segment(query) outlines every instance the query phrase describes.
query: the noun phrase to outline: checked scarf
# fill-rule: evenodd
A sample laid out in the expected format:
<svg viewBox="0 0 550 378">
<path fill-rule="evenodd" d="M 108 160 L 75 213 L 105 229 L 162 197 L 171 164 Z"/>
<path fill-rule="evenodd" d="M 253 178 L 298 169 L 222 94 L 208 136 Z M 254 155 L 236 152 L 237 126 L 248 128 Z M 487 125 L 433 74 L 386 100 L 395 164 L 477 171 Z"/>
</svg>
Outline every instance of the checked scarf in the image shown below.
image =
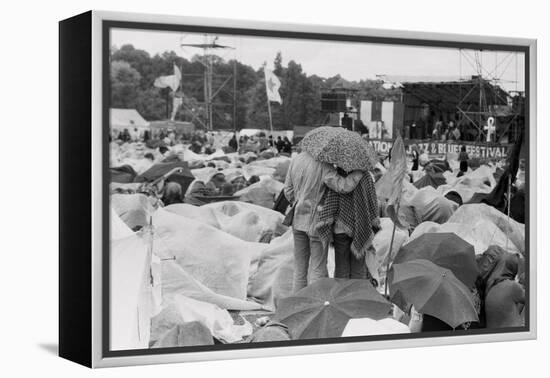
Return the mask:
<svg viewBox="0 0 550 378">
<path fill-rule="evenodd" d="M 345 194 L 341 194 L 334 191 L 329 188 L 326 189 L 321 202 L 321 208 L 319 212 L 319 222 L 315 225 L 324 246 L 327 246 L 330 241 L 332 241 L 333 227 L 337 221 L 341 224 L 346 231 L 346 234 L 353 239 L 351 247 L 352 253 L 358 258 L 365 257 L 367 250 L 371 245 L 374 235 L 380 228 L 380 221 L 378 215 L 378 205 L 376 193 L 373 180 L 369 173 L 365 173 L 356 187 L 352 192 Z"/>
</svg>

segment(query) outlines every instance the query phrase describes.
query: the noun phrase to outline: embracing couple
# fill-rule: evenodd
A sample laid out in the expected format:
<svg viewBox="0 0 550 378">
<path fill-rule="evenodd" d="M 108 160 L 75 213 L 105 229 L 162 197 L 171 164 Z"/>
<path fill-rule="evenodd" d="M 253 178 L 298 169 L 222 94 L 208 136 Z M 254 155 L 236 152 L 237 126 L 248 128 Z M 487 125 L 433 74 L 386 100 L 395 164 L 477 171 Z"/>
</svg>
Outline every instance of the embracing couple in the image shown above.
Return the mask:
<svg viewBox="0 0 550 378">
<path fill-rule="evenodd" d="M 305 150 L 292 159 L 286 178 L 284 192 L 286 197 L 292 205 L 293 217 L 292 223 L 294 239 L 294 268 L 293 289 L 294 293 L 321 278 L 328 277 L 327 263 L 328 245 L 332 241 L 335 251 L 335 265 L 334 278 L 371 279 L 365 263 L 365 256 L 368 249 L 372 248 L 372 238 L 379 229 L 378 207 L 373 178 L 367 170 L 356 170 L 346 172 L 340 168 L 328 163 L 317 161 Z"/>
</svg>

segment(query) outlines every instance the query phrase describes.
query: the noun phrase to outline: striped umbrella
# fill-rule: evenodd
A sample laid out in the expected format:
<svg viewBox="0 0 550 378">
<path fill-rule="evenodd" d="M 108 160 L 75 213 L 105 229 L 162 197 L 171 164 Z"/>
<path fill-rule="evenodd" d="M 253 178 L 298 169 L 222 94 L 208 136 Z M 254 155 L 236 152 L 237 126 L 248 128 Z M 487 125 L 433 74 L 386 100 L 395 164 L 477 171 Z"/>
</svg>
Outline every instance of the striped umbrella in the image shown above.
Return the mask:
<svg viewBox="0 0 550 378">
<path fill-rule="evenodd" d="M 370 144 L 357 133 L 340 127 L 323 126 L 315 129 L 307 133 L 302 140 L 300 144 L 302 149 L 312 155 L 315 160 L 336 165 L 345 171 L 350 172 L 354 170 L 360 170 L 365 171 L 372 170 L 378 161 L 376 153 Z"/>
</svg>

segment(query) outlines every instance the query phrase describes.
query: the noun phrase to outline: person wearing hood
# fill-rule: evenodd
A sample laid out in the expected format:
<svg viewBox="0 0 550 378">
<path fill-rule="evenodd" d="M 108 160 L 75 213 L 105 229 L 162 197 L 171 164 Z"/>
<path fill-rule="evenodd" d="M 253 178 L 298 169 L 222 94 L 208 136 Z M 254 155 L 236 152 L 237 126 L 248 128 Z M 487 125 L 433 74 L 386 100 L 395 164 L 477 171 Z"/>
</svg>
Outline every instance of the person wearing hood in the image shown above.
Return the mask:
<svg viewBox="0 0 550 378">
<path fill-rule="evenodd" d="M 523 309 L 525 305 L 525 291 L 522 285 L 516 281 L 516 277 L 522 268 L 523 260 L 519 255 L 510 253 L 497 246 L 491 246 L 478 260 L 478 265 L 480 272 L 477 286 L 484 303 L 483 307 L 484 313 L 482 317 L 485 323 L 486 328 L 496 328 L 519 327 L 524 325 Z"/>
</svg>

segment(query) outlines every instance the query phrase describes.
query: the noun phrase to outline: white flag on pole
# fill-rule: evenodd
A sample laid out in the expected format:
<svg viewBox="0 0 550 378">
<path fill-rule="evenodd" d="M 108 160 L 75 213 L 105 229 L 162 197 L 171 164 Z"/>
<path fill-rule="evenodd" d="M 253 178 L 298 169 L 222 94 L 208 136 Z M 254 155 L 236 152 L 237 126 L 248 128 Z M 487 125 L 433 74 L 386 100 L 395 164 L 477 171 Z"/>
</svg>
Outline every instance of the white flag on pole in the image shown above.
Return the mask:
<svg viewBox="0 0 550 378">
<path fill-rule="evenodd" d="M 282 99 L 280 95 L 279 90 L 281 83 L 278 77 L 270 70 L 264 67 L 265 81 L 266 85 L 266 89 L 268 101 L 278 102 L 278 103 L 282 104 Z"/>
<path fill-rule="evenodd" d="M 181 80 L 181 72 L 178 67 L 174 64 L 174 74 L 172 75 L 165 76 L 161 76 L 156 79 L 154 83 L 154 86 L 160 88 L 165 88 L 169 87 L 170 88 L 175 92 L 178 88 L 180 84 Z"/>
</svg>

